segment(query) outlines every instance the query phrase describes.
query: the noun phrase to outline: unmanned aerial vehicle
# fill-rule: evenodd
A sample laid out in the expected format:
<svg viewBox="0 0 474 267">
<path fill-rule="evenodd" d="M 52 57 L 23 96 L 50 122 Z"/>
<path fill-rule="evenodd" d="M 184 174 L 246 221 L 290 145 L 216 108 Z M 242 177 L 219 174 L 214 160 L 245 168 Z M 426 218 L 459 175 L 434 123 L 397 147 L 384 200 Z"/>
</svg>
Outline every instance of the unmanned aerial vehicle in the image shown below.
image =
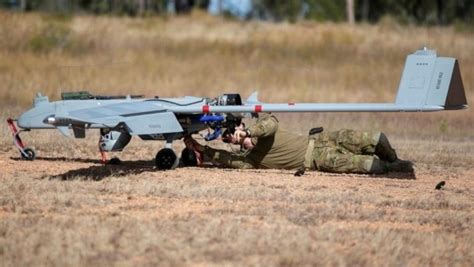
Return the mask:
<svg viewBox="0 0 474 267">
<path fill-rule="evenodd" d="M 173 141 L 208 128 L 213 129 L 206 137 L 207 141 L 218 138 L 224 128 L 232 129 L 239 123 L 242 117 L 263 112 L 428 112 L 464 109 L 468 107 L 458 63 L 455 58 L 437 56 L 435 51 L 424 48 L 415 52 L 407 57 L 396 98 L 393 103 L 265 103 L 258 100 L 255 92 L 244 102 L 239 94 L 224 94 L 215 98 L 186 96 L 178 98 L 145 98 L 138 96 L 113 97 L 107 96 L 94 96 L 84 92 L 63 94 L 62 101 L 49 102 L 48 97 L 38 94 L 31 109 L 22 114 L 17 120 L 7 120 L 14 135 L 14 141 L 23 158 L 33 160 L 35 155 L 33 150 L 25 147 L 19 135 L 21 131 L 40 129 L 56 129 L 68 137 L 71 129 L 75 138 L 85 138 L 87 129 L 98 129 L 100 133 L 99 148 L 101 152 L 110 151 L 120 151 L 125 148 L 134 135 L 144 140 L 162 140 L 166 142 L 165 147 L 156 153 L 155 161 L 158 169 L 171 169 L 177 166 L 178 158 L 172 148 Z M 22 130 L 17 132 L 15 122 Z"/>
</svg>

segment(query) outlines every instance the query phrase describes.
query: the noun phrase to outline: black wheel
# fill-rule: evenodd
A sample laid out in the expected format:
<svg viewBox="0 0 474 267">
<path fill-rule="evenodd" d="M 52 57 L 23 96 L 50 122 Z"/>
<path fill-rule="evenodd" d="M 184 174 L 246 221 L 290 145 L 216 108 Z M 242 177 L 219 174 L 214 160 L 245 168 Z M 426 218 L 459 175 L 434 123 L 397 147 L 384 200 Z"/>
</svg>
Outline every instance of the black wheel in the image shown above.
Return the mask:
<svg viewBox="0 0 474 267">
<path fill-rule="evenodd" d="M 173 168 L 177 160 L 177 156 L 173 150 L 168 148 L 165 148 L 161 150 L 156 154 L 155 161 L 156 167 L 160 170 L 168 170 Z"/>
<path fill-rule="evenodd" d="M 33 149 L 29 148 L 26 148 L 22 151 L 25 153 L 21 153 L 21 155 L 22 159 L 27 160 L 33 161 L 35 158 L 35 153 Z"/>
<path fill-rule="evenodd" d="M 196 156 L 194 151 L 187 148 L 184 148 L 181 154 L 181 160 L 184 166 L 189 167 L 193 167 L 197 166 L 197 161 Z"/>
<path fill-rule="evenodd" d="M 118 158 L 116 157 L 114 157 L 110 159 L 108 163 L 110 165 L 119 165 L 121 164 L 121 160 Z"/>
</svg>

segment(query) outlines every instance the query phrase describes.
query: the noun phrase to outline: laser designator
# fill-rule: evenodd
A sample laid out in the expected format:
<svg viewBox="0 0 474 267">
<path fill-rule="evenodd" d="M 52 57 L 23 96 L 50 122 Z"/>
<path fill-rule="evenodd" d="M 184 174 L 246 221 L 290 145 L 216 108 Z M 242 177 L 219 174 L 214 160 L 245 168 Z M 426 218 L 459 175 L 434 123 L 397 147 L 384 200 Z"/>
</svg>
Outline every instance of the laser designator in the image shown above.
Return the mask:
<svg viewBox="0 0 474 267">
<path fill-rule="evenodd" d="M 179 98 L 144 98 L 140 96 L 95 96 L 85 92 L 63 93 L 61 101 L 49 102 L 48 97 L 37 94 L 33 107 L 18 118 L 17 125 L 24 131 L 36 129 L 57 129 L 63 134 L 69 137 L 71 128 L 75 138 L 85 138 L 87 129 L 100 129 L 99 147 L 103 156 L 105 151 L 120 151 L 129 143 L 132 136 L 137 136 L 144 140 L 166 140 L 166 147 L 159 151 L 155 158 L 158 169 L 171 169 L 178 165 L 178 157 L 172 149 L 172 142 L 183 137 L 207 129 L 211 129 L 205 140 L 218 139 L 223 129 L 227 128 L 232 131 L 235 126 L 239 124 L 242 118 L 264 112 L 427 112 L 464 109 L 468 108 L 458 62 L 455 58 L 445 57 L 438 57 L 435 51 L 424 48 L 408 56 L 406 60 L 396 98 L 393 103 L 265 103 L 258 100 L 256 91 L 243 102 L 239 94 L 224 94 L 216 98 L 186 96 Z M 7 120 L 14 135 L 14 142 L 24 159 L 34 159 L 34 151 L 24 146 L 12 119 Z"/>
</svg>

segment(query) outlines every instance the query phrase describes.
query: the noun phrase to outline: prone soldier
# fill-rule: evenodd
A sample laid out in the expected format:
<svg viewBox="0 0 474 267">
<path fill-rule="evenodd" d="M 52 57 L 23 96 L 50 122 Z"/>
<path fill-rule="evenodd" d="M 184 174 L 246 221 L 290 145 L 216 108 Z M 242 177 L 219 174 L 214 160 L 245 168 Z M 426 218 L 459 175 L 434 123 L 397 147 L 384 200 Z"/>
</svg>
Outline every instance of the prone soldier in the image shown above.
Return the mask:
<svg viewBox="0 0 474 267">
<path fill-rule="evenodd" d="M 234 134 L 224 133 L 223 138 L 224 142 L 241 145 L 242 149 L 240 153 L 217 149 L 202 145 L 190 137 L 184 139 L 187 149 L 196 152 L 199 158 L 208 158 L 214 165 L 231 168 L 247 169 L 251 168 L 272 169 L 303 169 L 340 173 L 354 173 L 377 174 L 389 172 L 413 172 L 413 164 L 409 161 L 400 160 L 385 134 L 380 132 L 363 132 L 346 129 L 330 132 L 310 132 L 310 136 L 303 136 L 292 133 L 280 127 L 278 120 L 273 114 L 261 114 L 256 123 L 246 129 L 242 125 L 236 128 Z"/>
</svg>

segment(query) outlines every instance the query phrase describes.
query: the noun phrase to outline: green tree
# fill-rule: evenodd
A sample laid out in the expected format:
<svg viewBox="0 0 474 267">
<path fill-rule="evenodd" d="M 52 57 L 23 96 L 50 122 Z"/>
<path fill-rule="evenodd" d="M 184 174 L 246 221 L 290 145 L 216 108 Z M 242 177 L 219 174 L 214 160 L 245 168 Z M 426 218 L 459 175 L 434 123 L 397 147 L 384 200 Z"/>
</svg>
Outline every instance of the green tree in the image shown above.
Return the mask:
<svg viewBox="0 0 474 267">
<path fill-rule="evenodd" d="M 324 21 L 328 20 L 333 21 L 344 21 L 346 18 L 345 14 L 346 0 L 308 0 L 305 1 L 308 5 L 307 19 L 312 19 L 320 21 Z"/>
<path fill-rule="evenodd" d="M 395 17 L 402 22 L 422 24 L 449 24 L 459 20 L 468 23 L 472 23 L 474 15 L 474 1 L 470 0 L 438 0 L 434 1 L 430 0 L 358 0 L 356 3 L 356 15 L 358 20 L 373 22 L 377 22 L 382 17 L 388 15 Z"/>
</svg>

